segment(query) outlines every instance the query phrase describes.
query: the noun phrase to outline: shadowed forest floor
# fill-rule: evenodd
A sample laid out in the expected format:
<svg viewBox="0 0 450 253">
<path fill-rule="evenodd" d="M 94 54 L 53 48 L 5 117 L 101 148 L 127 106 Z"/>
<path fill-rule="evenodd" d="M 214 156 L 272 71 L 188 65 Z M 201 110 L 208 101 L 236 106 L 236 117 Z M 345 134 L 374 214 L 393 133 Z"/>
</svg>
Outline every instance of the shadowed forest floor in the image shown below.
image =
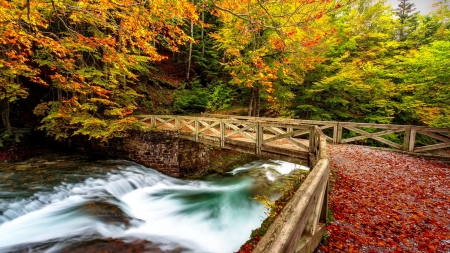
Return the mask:
<svg viewBox="0 0 450 253">
<path fill-rule="evenodd" d="M 330 145 L 331 165 L 333 174 L 330 195 L 330 204 L 335 220 L 327 227 L 328 237 L 327 245 L 322 246 L 318 252 L 446 252 L 450 252 L 450 166 L 407 155 L 383 151 L 374 150 L 366 147 L 351 145 Z"/>
</svg>

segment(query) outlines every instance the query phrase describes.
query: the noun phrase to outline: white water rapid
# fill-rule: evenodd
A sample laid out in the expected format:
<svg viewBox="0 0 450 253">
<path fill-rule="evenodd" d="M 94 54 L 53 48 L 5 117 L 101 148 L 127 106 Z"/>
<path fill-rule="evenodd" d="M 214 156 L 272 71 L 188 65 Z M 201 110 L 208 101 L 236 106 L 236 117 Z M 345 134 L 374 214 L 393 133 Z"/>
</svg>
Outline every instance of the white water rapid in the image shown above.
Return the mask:
<svg viewBox="0 0 450 253">
<path fill-rule="evenodd" d="M 254 179 L 242 172 L 253 169 L 264 170 L 269 182 L 273 182 L 282 174 L 287 174 L 300 166 L 280 161 L 266 161 L 256 162 L 234 170 L 228 176 L 200 181 L 196 180 L 186 181 L 172 178 L 140 165 L 121 161 L 116 169 L 101 177 L 91 177 L 76 183 L 62 183 L 51 190 L 35 192 L 33 196 L 26 198 L 0 198 L 0 252 L 58 252 L 73 243 L 98 238 L 111 238 L 126 241 L 145 240 L 157 245 L 162 252 L 176 249 L 180 252 L 234 252 L 248 239 L 251 231 L 259 226 L 266 215 L 264 207 L 250 198 L 256 194 L 253 189 Z M 108 220 L 104 213 L 111 206 L 117 208 L 111 212 L 129 221 Z"/>
</svg>

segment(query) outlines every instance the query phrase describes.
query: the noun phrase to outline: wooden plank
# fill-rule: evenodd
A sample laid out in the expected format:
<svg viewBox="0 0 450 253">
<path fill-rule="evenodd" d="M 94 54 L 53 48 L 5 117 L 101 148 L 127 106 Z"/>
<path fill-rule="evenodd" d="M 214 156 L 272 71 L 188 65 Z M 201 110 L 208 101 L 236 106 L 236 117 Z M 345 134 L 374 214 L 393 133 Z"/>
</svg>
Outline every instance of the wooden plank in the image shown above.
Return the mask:
<svg viewBox="0 0 450 253">
<path fill-rule="evenodd" d="M 188 121 L 185 119 L 181 119 L 180 117 L 179 121 L 180 119 L 180 127 L 178 128 L 183 129 L 185 127 L 189 128 L 192 132 L 195 132 L 195 125 L 194 128 L 191 124 L 195 122 L 195 120 L 193 119 Z"/>
<path fill-rule="evenodd" d="M 286 137 L 290 137 L 298 135 L 301 133 L 304 133 L 304 130 L 302 129 L 300 130 L 296 130 L 292 132 L 289 132 L 284 134 L 280 134 L 274 137 L 267 139 L 263 140 L 262 143 L 266 143 L 271 142 L 282 139 L 285 139 Z"/>
<path fill-rule="evenodd" d="M 288 130 L 287 131 L 283 131 L 283 130 L 277 127 L 267 127 L 263 130 L 266 130 L 271 132 L 275 134 L 286 134 L 284 133 L 289 132 L 290 129 L 292 133 L 292 128 L 288 128 Z"/>
<path fill-rule="evenodd" d="M 435 134 L 431 132 L 421 131 L 416 131 L 419 133 L 427 136 L 441 141 L 445 143 L 450 143 L 450 138 L 449 138 Z"/>
<path fill-rule="evenodd" d="M 214 127 L 220 124 L 220 122 L 215 122 L 211 124 L 206 123 L 205 121 L 199 120 L 199 123 L 204 126 L 205 126 L 204 128 L 199 130 L 199 133 L 203 132 L 207 130 L 211 130 L 215 135 L 220 136 L 220 132 L 215 129 Z"/>
<path fill-rule="evenodd" d="M 408 151 L 409 147 L 409 143 L 411 134 L 411 126 L 407 126 L 405 130 L 403 144 L 403 149 L 404 151 Z"/>
<path fill-rule="evenodd" d="M 314 235 L 316 232 L 318 228 L 319 221 L 325 194 L 328 181 L 328 177 L 327 176 L 326 182 L 321 188 L 318 200 L 317 199 L 316 205 L 308 220 L 307 224 L 303 233 L 305 235 Z"/>
<path fill-rule="evenodd" d="M 323 234 L 326 232 L 326 225 L 324 224 L 320 224 L 319 223 L 317 232 L 314 235 L 310 236 L 302 236 L 298 243 L 296 247 L 295 253 L 310 253 L 315 252 L 316 249 L 319 245 L 322 239 Z"/>
<path fill-rule="evenodd" d="M 301 151 L 283 148 L 275 146 L 272 146 L 264 144 L 261 148 L 261 153 L 265 153 L 263 152 L 275 154 L 280 156 L 291 157 L 300 158 L 303 160 L 307 160 L 309 155 L 309 152 L 307 151 Z"/>
<path fill-rule="evenodd" d="M 338 143 L 338 127 L 337 125 L 333 127 L 333 143 L 336 144 Z"/>
<path fill-rule="evenodd" d="M 195 129 L 194 133 L 195 137 L 195 141 L 197 142 L 199 137 L 199 121 L 196 119 L 194 123 L 195 123 Z"/>
<path fill-rule="evenodd" d="M 408 151 L 410 152 L 414 152 L 415 145 L 416 135 L 416 129 L 415 131 L 412 127 L 411 129 L 410 138 Z"/>
<path fill-rule="evenodd" d="M 180 129 L 180 121 L 178 117 L 176 117 L 175 120 L 175 129 L 178 130 Z"/>
<path fill-rule="evenodd" d="M 376 140 L 385 144 L 401 150 L 402 146 L 398 144 L 383 138 L 377 137 L 383 135 L 390 133 L 393 133 L 402 131 L 404 130 L 388 130 L 376 133 L 368 133 L 360 129 L 348 126 L 342 126 L 352 131 L 362 134 L 364 136 L 360 136 L 342 140 L 342 143 L 347 143 L 356 140 L 361 139 L 365 139 L 370 138 Z"/>
<path fill-rule="evenodd" d="M 339 122 L 337 128 L 337 134 L 336 143 L 341 144 L 342 142 L 342 138 L 343 128 L 341 124 Z"/>
<path fill-rule="evenodd" d="M 361 136 L 352 137 L 352 138 L 345 139 L 341 142 L 346 143 L 351 142 L 359 140 L 362 140 L 370 138 L 379 137 L 388 134 L 400 132 L 402 132 L 405 130 L 388 130 L 380 132 L 373 133 L 369 133 L 359 129 L 350 127 L 344 127 L 352 131 L 362 134 Z"/>
<path fill-rule="evenodd" d="M 405 125 L 384 124 L 367 123 L 363 123 L 345 122 L 340 122 L 338 123 L 345 127 L 359 127 L 368 128 L 387 129 L 404 129 Z"/>
<path fill-rule="evenodd" d="M 309 147 L 306 145 L 305 145 L 302 143 L 293 138 L 289 137 L 284 140 L 286 140 L 297 146 L 306 150 L 309 151 Z"/>
<path fill-rule="evenodd" d="M 329 196 L 328 194 L 329 190 L 329 182 L 327 182 L 326 187 L 325 185 L 326 189 L 324 193 L 324 196 L 321 209 L 320 217 L 320 221 L 324 223 L 327 223 L 328 215 Z"/>
<path fill-rule="evenodd" d="M 256 149 L 255 153 L 256 155 L 260 155 L 261 153 L 261 147 L 263 143 L 263 128 L 260 124 L 259 122 L 258 122 L 256 134 Z"/>
<path fill-rule="evenodd" d="M 450 133 L 450 128 L 437 128 L 433 127 L 417 126 L 411 126 L 412 129 L 418 131 L 433 132 L 437 132 Z"/>
<path fill-rule="evenodd" d="M 414 149 L 414 152 L 421 152 L 434 150 L 446 148 L 450 147 L 450 143 L 442 143 L 438 144 L 430 145 L 422 147 L 418 147 Z"/>
<path fill-rule="evenodd" d="M 169 122 L 175 119 L 172 117 L 168 118 L 167 116 L 165 121 L 163 118 L 155 117 L 155 125 L 158 127 L 165 126 L 172 127 L 170 128 L 175 129 L 175 125 L 171 123 Z M 158 121 L 162 123 L 162 124 L 158 126 L 158 124 L 157 126 Z"/>
<path fill-rule="evenodd" d="M 152 128 L 156 128 L 156 118 L 153 116 L 151 119 L 151 126 Z"/>
<path fill-rule="evenodd" d="M 254 124 L 247 124 L 247 126 L 240 128 L 232 124 L 226 123 L 225 123 L 227 127 L 231 127 L 229 128 L 236 130 L 232 132 L 227 134 L 226 137 L 233 136 L 231 135 L 239 134 L 246 138 L 251 140 L 251 141 L 255 142 L 256 140 L 253 136 L 245 132 L 244 131 L 254 127 L 258 125 Z"/>
<path fill-rule="evenodd" d="M 222 120 L 220 123 L 220 147 L 223 148 L 225 147 L 225 130 L 226 132 L 225 124 Z"/>
<path fill-rule="evenodd" d="M 310 129 L 309 142 L 309 151 L 310 153 L 314 153 L 315 149 L 315 145 L 316 137 L 315 139 L 316 133 L 315 127 L 311 127 Z"/>
</svg>

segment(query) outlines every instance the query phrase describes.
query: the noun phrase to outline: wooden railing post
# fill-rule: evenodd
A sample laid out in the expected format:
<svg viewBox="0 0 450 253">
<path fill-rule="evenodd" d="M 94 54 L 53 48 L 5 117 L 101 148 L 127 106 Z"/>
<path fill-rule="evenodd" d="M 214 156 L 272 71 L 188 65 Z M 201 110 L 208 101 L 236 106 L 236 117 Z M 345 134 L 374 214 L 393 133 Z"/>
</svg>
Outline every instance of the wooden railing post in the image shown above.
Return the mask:
<svg viewBox="0 0 450 253">
<path fill-rule="evenodd" d="M 336 123 L 333 127 L 333 143 L 336 144 L 338 143 L 338 123 Z"/>
<path fill-rule="evenodd" d="M 324 222 L 322 223 L 327 223 L 328 213 L 328 203 L 329 205 L 328 192 L 329 182 L 327 181 L 323 198 L 322 207 L 320 217 L 320 221 Z"/>
<path fill-rule="evenodd" d="M 311 126 L 310 128 L 309 141 L 309 151 L 310 153 L 314 153 L 315 149 L 315 135 L 316 133 L 315 126 Z"/>
<path fill-rule="evenodd" d="M 416 131 L 415 129 L 411 129 L 410 135 L 409 146 L 408 151 L 410 152 L 414 152 L 415 145 L 416 135 Z"/>
<path fill-rule="evenodd" d="M 222 119 L 221 121 L 220 119 L 220 146 L 221 148 L 225 148 L 225 139 L 226 133 L 225 124 Z"/>
<path fill-rule="evenodd" d="M 341 123 L 339 121 L 337 124 L 337 132 L 336 143 L 338 144 L 342 143 L 342 136 L 343 128 Z"/>
<path fill-rule="evenodd" d="M 195 137 L 194 138 L 195 142 L 198 142 L 199 136 L 199 122 L 198 118 L 195 118 L 195 134 L 194 132 Z"/>
<path fill-rule="evenodd" d="M 180 121 L 177 115 L 175 118 L 175 130 L 178 130 L 176 131 L 180 130 Z"/>
<path fill-rule="evenodd" d="M 156 117 L 157 116 L 153 115 L 151 117 L 151 128 L 156 128 Z"/>
<path fill-rule="evenodd" d="M 255 154 L 259 156 L 260 154 L 261 156 L 261 150 L 263 139 L 263 125 L 262 127 L 261 122 L 257 122 L 256 137 L 256 143 Z"/>
<path fill-rule="evenodd" d="M 411 134 L 411 126 L 409 126 L 411 125 L 407 126 L 406 125 L 404 134 L 403 149 L 405 151 L 409 151 L 409 147 Z"/>
</svg>

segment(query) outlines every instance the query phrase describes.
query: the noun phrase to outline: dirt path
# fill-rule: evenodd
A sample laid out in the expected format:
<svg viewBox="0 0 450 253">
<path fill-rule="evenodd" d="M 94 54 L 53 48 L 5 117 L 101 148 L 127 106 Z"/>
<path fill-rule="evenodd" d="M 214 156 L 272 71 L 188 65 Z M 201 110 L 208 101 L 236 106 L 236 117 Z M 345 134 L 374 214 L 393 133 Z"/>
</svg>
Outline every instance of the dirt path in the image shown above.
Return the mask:
<svg viewBox="0 0 450 253">
<path fill-rule="evenodd" d="M 329 234 L 328 245 L 320 247 L 322 252 L 450 252 L 450 166 L 406 155 L 384 151 L 378 151 L 365 147 L 350 145 L 330 145 L 331 163 L 333 170 L 333 187 L 330 193 L 330 205 L 336 220 L 326 228 Z"/>
</svg>

